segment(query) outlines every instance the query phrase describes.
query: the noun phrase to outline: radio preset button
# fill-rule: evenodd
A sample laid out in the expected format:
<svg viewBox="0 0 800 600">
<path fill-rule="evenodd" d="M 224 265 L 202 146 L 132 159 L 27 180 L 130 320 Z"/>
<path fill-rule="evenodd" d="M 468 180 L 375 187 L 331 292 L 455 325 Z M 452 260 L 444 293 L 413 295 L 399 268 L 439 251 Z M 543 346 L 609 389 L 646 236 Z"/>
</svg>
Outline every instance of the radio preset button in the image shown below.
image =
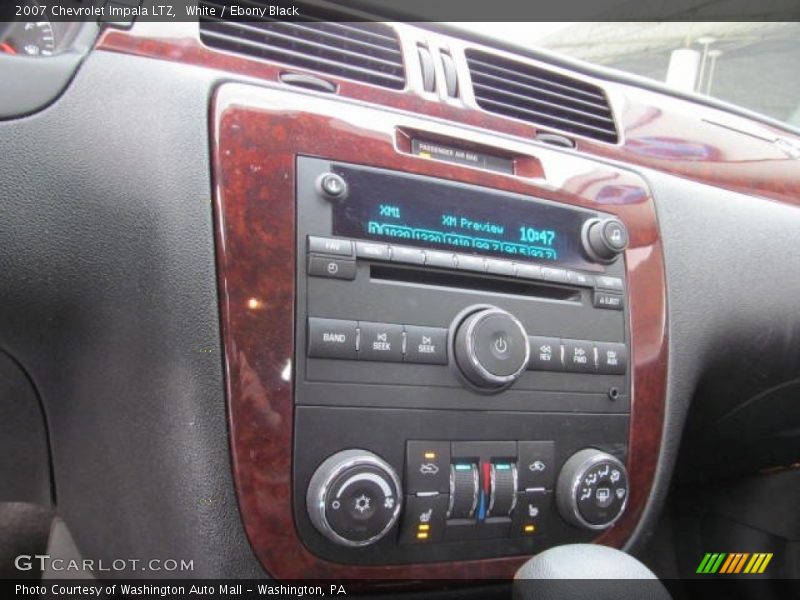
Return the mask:
<svg viewBox="0 0 800 600">
<path fill-rule="evenodd" d="M 486 271 L 486 260 L 482 257 L 470 255 L 458 254 L 456 258 L 457 269 L 462 270 L 484 272 Z"/>
<path fill-rule="evenodd" d="M 390 260 L 390 253 L 389 246 L 386 244 L 363 242 L 356 242 L 356 257 L 377 260 Z"/>
<path fill-rule="evenodd" d="M 487 272 L 491 274 L 514 277 L 516 273 L 514 263 L 508 261 L 496 259 L 486 259 L 487 268 Z"/>
<path fill-rule="evenodd" d="M 399 325 L 379 323 L 359 322 L 359 336 L 358 356 L 359 360 L 370 360 L 390 362 L 402 362 L 403 358 L 402 346 L 403 326 Z"/>
<path fill-rule="evenodd" d="M 308 241 L 308 248 L 310 252 L 337 255 L 349 257 L 353 257 L 353 242 L 349 240 L 313 236 L 309 236 Z"/>
<path fill-rule="evenodd" d="M 542 272 L 542 268 L 540 266 L 522 263 L 515 263 L 516 267 L 516 277 L 521 278 L 535 280 L 543 280 L 544 276 Z"/>
<path fill-rule="evenodd" d="M 406 338 L 405 361 L 413 363 L 436 364 L 447 364 L 447 329 L 441 328 L 405 325 Z"/>
<path fill-rule="evenodd" d="M 581 340 L 572 340 L 564 339 L 564 366 L 566 371 L 571 372 L 584 372 L 593 373 L 596 371 L 595 350 L 594 342 Z"/>
<path fill-rule="evenodd" d="M 331 278 L 349 280 L 355 279 L 356 273 L 356 264 L 354 260 L 347 260 L 343 259 L 326 257 L 318 255 L 309 255 L 308 273 L 310 276 Z"/>
<path fill-rule="evenodd" d="M 624 299 L 622 295 L 597 291 L 595 291 L 593 301 L 594 307 L 615 310 L 622 310 L 624 305 Z"/>
<path fill-rule="evenodd" d="M 391 260 L 397 262 L 421 265 L 425 264 L 425 252 L 421 249 L 398 246 L 391 246 Z"/>
<path fill-rule="evenodd" d="M 561 339 L 556 337 L 538 336 L 529 336 L 530 350 L 530 358 L 528 368 L 530 370 L 557 371 L 563 371 Z"/>
<path fill-rule="evenodd" d="M 318 358 L 349 359 L 356 359 L 356 338 L 357 322 L 351 321 L 310 317 L 308 321 L 308 356 Z"/>
<path fill-rule="evenodd" d="M 568 277 L 569 283 L 577 286 L 586 287 L 592 287 L 595 285 L 594 276 L 575 271 L 568 271 Z"/>
<path fill-rule="evenodd" d="M 455 255 L 451 253 L 432 250 L 426 250 L 426 265 L 428 266 L 451 269 L 456 267 L 455 259 Z"/>
<path fill-rule="evenodd" d="M 598 373 L 605 374 L 625 374 L 628 361 L 628 352 L 624 343 L 597 342 L 598 362 Z"/>
<path fill-rule="evenodd" d="M 545 281 L 557 283 L 569 283 L 568 275 L 566 270 L 564 269 L 548 267 L 542 267 L 542 273 Z"/>
</svg>

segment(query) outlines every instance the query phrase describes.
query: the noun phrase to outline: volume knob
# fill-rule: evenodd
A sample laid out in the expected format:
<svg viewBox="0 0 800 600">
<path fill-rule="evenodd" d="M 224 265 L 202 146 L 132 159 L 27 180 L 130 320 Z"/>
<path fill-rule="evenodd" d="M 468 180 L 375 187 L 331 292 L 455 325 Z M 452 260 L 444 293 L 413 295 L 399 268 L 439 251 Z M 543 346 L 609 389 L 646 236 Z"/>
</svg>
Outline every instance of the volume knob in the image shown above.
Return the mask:
<svg viewBox="0 0 800 600">
<path fill-rule="evenodd" d="M 476 307 L 475 311 L 470 313 L 458 324 L 454 341 L 454 352 L 456 364 L 467 381 L 477 387 L 489 390 L 499 390 L 513 383 L 527 367 L 530 355 L 530 349 L 527 334 L 521 323 L 510 313 L 495 307 Z"/>
</svg>

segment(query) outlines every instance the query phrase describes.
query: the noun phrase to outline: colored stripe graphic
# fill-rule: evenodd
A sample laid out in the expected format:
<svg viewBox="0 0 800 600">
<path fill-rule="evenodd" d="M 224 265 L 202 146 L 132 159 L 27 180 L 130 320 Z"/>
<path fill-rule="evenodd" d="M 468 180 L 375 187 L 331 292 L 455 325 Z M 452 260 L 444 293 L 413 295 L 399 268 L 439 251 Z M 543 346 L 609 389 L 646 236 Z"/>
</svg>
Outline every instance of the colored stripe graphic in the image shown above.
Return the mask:
<svg viewBox="0 0 800 600">
<path fill-rule="evenodd" d="M 730 572 L 730 568 L 735 561 L 738 556 L 737 554 L 729 554 L 726 559 L 721 568 L 719 572 L 722 573 L 726 573 Z"/>
<path fill-rule="evenodd" d="M 773 556 L 773 553 L 768 553 L 764 555 L 764 559 L 759 568 L 757 572 L 760 573 L 764 573 L 765 570 L 767 566 L 771 560 Z"/>
<path fill-rule="evenodd" d="M 706 553 L 697 568 L 696 573 L 701 574 L 760 574 L 764 572 L 768 564 L 773 557 L 773 553 Z"/>
</svg>

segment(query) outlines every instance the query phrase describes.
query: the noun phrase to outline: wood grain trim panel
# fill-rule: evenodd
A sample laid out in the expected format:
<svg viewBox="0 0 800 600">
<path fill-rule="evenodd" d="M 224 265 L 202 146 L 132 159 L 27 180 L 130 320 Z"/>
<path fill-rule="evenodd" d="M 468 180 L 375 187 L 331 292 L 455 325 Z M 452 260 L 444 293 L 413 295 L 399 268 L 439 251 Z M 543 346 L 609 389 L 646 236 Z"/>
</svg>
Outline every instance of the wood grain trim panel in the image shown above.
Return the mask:
<svg viewBox="0 0 800 600">
<path fill-rule="evenodd" d="M 597 541 L 620 547 L 636 526 L 652 486 L 661 440 L 666 384 L 667 344 L 666 302 L 663 255 L 653 200 L 643 180 L 634 173 L 571 154 L 525 144 L 416 117 L 326 97 L 226 83 L 217 90 L 212 109 L 213 164 L 223 336 L 234 476 L 244 525 L 253 548 L 267 572 L 276 578 L 441 579 L 510 578 L 526 557 L 397 566 L 348 566 L 325 561 L 310 553 L 299 540 L 294 526 L 291 503 L 293 412 L 292 382 L 295 280 L 295 159 L 298 153 L 445 178 L 612 212 L 625 222 L 630 232 L 630 247 L 625 256 L 629 279 L 633 377 L 629 462 L 631 489 L 627 513 Z M 501 145 L 509 152 L 530 158 L 542 167 L 542 176 L 532 177 L 499 174 L 420 158 L 399 151 L 395 144 L 397 130 L 429 131 L 440 136 L 463 139 L 484 147 Z"/>
<path fill-rule="evenodd" d="M 779 137 L 791 140 L 800 147 L 800 138 L 782 130 L 721 110 L 624 84 L 589 78 L 584 78 L 604 88 L 614 107 L 622 142 L 614 145 L 576 137 L 578 151 L 636 166 L 647 167 L 723 188 L 793 204 L 800 204 L 799 162 L 773 142 Z M 209 68 L 276 83 L 282 71 L 303 72 L 303 70 L 214 49 L 203 45 L 199 39 L 196 23 L 176 24 L 139 24 L 129 31 L 106 29 L 95 44 L 98 49 L 154 58 Z M 434 117 L 532 140 L 540 129 L 529 123 L 493 114 L 479 109 L 440 102 L 407 90 L 396 91 L 326 75 L 323 77 L 337 84 L 339 95 L 379 105 Z M 466 44 L 489 51 L 493 49 L 478 45 Z"/>
</svg>

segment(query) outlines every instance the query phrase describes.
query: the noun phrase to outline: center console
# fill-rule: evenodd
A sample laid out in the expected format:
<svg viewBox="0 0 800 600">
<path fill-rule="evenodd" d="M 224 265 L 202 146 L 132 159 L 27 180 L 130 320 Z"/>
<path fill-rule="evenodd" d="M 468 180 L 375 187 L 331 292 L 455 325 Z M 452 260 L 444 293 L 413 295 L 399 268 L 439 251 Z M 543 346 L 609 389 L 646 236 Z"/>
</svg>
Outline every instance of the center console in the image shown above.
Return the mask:
<svg viewBox="0 0 800 600">
<path fill-rule="evenodd" d="M 245 526 L 256 554 L 274 577 L 509 577 L 529 555 L 559 544 L 598 541 L 620 547 L 635 526 L 652 484 L 662 421 L 665 362 L 663 264 L 653 205 L 645 182 L 632 172 L 565 152 L 337 99 L 230 84 L 217 90 L 213 118 L 219 263 L 234 473 Z"/>
<path fill-rule="evenodd" d="M 312 551 L 327 559 L 365 564 L 404 563 L 528 554 L 546 545 L 591 539 L 595 531 L 611 525 L 624 511 L 628 490 L 626 472 L 630 403 L 624 261 L 618 257 L 627 245 L 627 228 L 611 214 L 567 206 L 535 197 L 389 170 L 301 156 L 297 157 L 297 291 L 294 459 L 294 509 L 300 536 Z"/>
</svg>

